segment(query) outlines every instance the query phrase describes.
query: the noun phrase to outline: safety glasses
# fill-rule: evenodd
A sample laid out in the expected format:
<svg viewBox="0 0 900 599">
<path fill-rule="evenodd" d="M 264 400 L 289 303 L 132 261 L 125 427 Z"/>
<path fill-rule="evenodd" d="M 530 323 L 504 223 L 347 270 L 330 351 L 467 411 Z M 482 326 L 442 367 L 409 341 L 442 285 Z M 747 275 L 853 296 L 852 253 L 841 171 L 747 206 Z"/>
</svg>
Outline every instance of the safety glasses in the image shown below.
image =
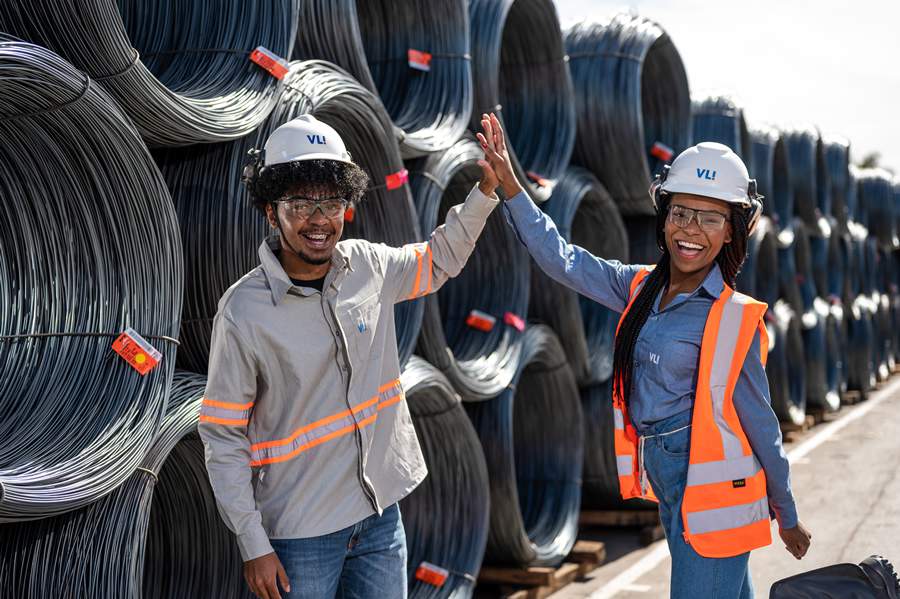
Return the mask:
<svg viewBox="0 0 900 599">
<path fill-rule="evenodd" d="M 699 228 L 707 232 L 713 232 L 721 230 L 724 226 L 728 217 L 724 214 L 713 210 L 698 210 L 692 209 L 679 205 L 670 205 L 668 213 L 668 219 L 676 226 L 680 228 L 687 228 L 693 219 L 696 219 Z"/>
<path fill-rule="evenodd" d="M 344 198 L 329 198 L 317 200 L 315 199 L 294 196 L 281 199 L 276 202 L 284 207 L 284 213 L 286 217 L 301 220 L 305 220 L 311 217 L 317 210 L 321 210 L 322 214 L 327 218 L 336 218 L 343 215 L 349 204 Z"/>
</svg>

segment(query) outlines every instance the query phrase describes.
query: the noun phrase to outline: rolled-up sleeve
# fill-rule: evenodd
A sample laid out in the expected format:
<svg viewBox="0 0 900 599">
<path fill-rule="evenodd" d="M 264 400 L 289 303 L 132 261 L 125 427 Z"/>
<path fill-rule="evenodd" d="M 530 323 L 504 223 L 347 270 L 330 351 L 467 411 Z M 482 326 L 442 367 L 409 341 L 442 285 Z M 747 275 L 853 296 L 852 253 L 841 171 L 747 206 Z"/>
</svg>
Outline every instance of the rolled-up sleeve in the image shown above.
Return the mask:
<svg viewBox="0 0 900 599">
<path fill-rule="evenodd" d="M 797 525 L 798 519 L 797 511 L 790 483 L 790 470 L 789 463 L 782 444 L 782 437 L 778 419 L 772 408 L 768 382 L 763 364 L 760 358 L 760 335 L 757 331 L 734 389 L 733 402 L 740 422 L 754 453 L 765 471 L 769 501 L 781 528 L 792 528 Z"/>
<path fill-rule="evenodd" d="M 235 535 L 243 560 L 247 561 L 271 553 L 273 549 L 263 527 L 261 513 L 257 510 L 252 479 L 250 443 L 247 433 L 256 397 L 257 367 L 252 349 L 234 322 L 220 312 L 214 320 L 207 384 L 202 404 L 198 430 L 204 445 L 207 470 L 219 512 L 225 524 Z"/>
<path fill-rule="evenodd" d="M 646 267 L 637 265 L 625 265 L 618 261 L 605 259 L 595 256 L 580 246 L 570 243 L 560 235 L 553 220 L 535 205 L 524 191 L 503 203 L 508 222 L 515 230 L 519 240 L 525 245 L 534 261 L 546 274 L 562 284 L 616 312 L 623 312 L 628 302 L 631 282 L 637 272 Z"/>
</svg>

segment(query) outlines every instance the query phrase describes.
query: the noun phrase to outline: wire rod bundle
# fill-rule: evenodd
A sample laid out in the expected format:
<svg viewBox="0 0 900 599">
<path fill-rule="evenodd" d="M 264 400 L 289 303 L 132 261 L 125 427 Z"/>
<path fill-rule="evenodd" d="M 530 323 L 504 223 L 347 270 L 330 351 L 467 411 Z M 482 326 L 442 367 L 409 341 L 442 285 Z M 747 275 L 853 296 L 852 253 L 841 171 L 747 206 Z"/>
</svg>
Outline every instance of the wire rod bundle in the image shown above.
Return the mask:
<svg viewBox="0 0 900 599">
<path fill-rule="evenodd" d="M 29 0 L 10 0 L 0 4 L 0 29 L 54 50 L 107 89 L 134 122 L 148 144 L 155 146 L 173 146 L 229 140 L 248 134 L 269 115 L 279 81 L 248 59 L 251 52 L 260 45 L 283 57 L 289 54 L 295 32 L 298 0 L 276 0 L 250 4 L 233 0 L 187 3 L 174 0 L 136 1 L 92 0 L 77 3 L 53 0 L 38 11 Z"/>
<path fill-rule="evenodd" d="M 558 339 L 550 328 L 536 324 L 527 330 L 522 366 L 512 386 L 490 401 L 464 403 L 484 449 L 491 483 L 490 529 L 485 562 L 521 565 L 558 565 L 575 544 L 578 526 L 584 442 L 582 424 L 583 418 L 577 386 Z"/>
<path fill-rule="evenodd" d="M 894 187 L 892 175 L 883 169 L 863 169 L 858 174 L 858 201 L 860 213 L 860 218 L 864 218 L 863 223 L 885 248 L 894 248 L 900 246 L 898 242 L 895 210 Z"/>
<path fill-rule="evenodd" d="M 747 257 L 736 280 L 738 290 L 772 306 L 779 297 L 778 241 L 775 228 L 771 220 L 767 217 L 762 217 L 759 221 L 755 231 L 749 240 Z"/>
<path fill-rule="evenodd" d="M 257 248 L 271 231 L 262 214 L 252 206 L 240 178 L 249 148 L 262 148 L 268 135 L 280 125 L 300 115 L 311 114 L 337 129 L 357 164 L 370 175 L 371 187 L 356 210 L 353 222 L 345 223 L 344 238 L 359 237 L 396 246 L 421 239 L 408 183 L 389 190 L 385 184 L 385 177 L 404 168 L 397 144 L 392 135 L 390 121 L 373 94 L 364 89 L 344 72 L 323 61 L 293 62 L 270 116 L 256 132 L 239 140 L 216 145 L 159 151 L 156 157 L 173 194 L 185 247 L 186 275 L 185 309 L 182 327 L 183 344 L 179 353 L 179 365 L 194 372 L 206 373 L 213 319 L 219 299 L 228 287 L 258 264 Z M 398 304 L 395 310 L 401 363 L 411 355 L 418 333 L 424 308 L 421 300 Z"/>
<path fill-rule="evenodd" d="M 847 314 L 848 338 L 848 390 L 859 391 L 864 399 L 877 382 L 873 354 L 874 334 L 871 307 L 871 299 L 861 295 L 852 304 Z"/>
<path fill-rule="evenodd" d="M 182 291 L 181 246 L 169 193 L 139 134 L 108 93 L 53 52 L 0 34 L 0 296 L 0 440 L 0 522 L 21 521 L 63 513 L 94 502 L 123 483 L 140 463 L 162 420 L 175 360 Z M 129 326 L 161 351 L 161 364 L 144 376 L 115 354 L 110 345 Z"/>
<path fill-rule="evenodd" d="M 414 598 L 463 597 L 471 596 L 484 554 L 488 536 L 490 495 L 487 465 L 476 434 L 451 384 L 443 374 L 418 356 L 412 356 L 401 376 L 401 382 L 430 475 L 409 495 L 401 501 L 401 511 L 407 536 L 408 552 L 409 596 Z M 443 586 L 436 587 L 416 579 L 415 574 L 423 560 L 451 572 Z"/>
<path fill-rule="evenodd" d="M 790 228 L 780 230 L 778 238 L 778 274 L 780 297 L 788 302 L 795 313 L 807 327 L 812 326 L 816 318 L 812 314 L 814 300 L 816 296 L 815 282 L 813 277 L 810 241 L 806 226 L 798 217 L 790 223 Z"/>
<path fill-rule="evenodd" d="M 379 95 L 397 129 L 404 157 L 414 157 L 445 149 L 461 136 L 468 126 L 473 103 L 468 12 L 465 0 L 449 0 L 437 3 L 420 0 L 406 0 L 402 2 L 339 0 L 304 0 L 300 5 L 299 27 L 294 52 L 295 59 L 324 59 L 343 67 L 368 90 Z M 417 57 L 416 52 L 425 53 L 430 57 Z"/>
<path fill-rule="evenodd" d="M 557 180 L 563 175 L 572 155 L 576 132 L 574 91 L 562 41 L 562 35 L 555 6 L 551 0 L 469 0 L 475 97 L 470 127 L 479 131 L 481 114 L 495 112 L 502 123 L 507 136 L 509 154 L 520 181 L 527 183 L 532 196 L 540 203 L 548 198 Z"/>
<path fill-rule="evenodd" d="M 712 96 L 692 103 L 693 136 L 695 143 L 706 142 L 715 142 L 723 144 L 729 147 L 743 159 L 748 168 L 753 158 L 752 144 L 744 116 L 743 109 L 737 105 L 733 99 L 726 96 Z"/>
<path fill-rule="evenodd" d="M 623 215 L 653 215 L 653 209 L 647 190 L 653 176 L 661 172 L 663 166 L 691 143 L 691 103 L 686 74 L 677 50 L 666 32 L 655 22 L 635 15 L 619 14 L 606 23 L 581 23 L 568 30 L 565 39 L 575 90 L 578 129 L 573 162 L 591 170 L 618 202 Z"/>
<path fill-rule="evenodd" d="M 794 204 L 790 181 L 790 167 L 783 137 L 777 130 L 770 128 L 757 128 L 750 132 L 753 153 L 751 177 L 757 180 L 758 190 L 764 197 L 764 214 L 772 218 L 776 226 L 788 225 L 793 218 Z"/>
<path fill-rule="evenodd" d="M 855 217 L 850 210 L 850 205 L 847 200 L 850 186 L 849 159 L 849 141 L 843 138 L 835 136 L 830 136 L 823 139 L 825 168 L 828 172 L 827 180 L 830 186 L 831 206 L 831 214 L 837 221 L 837 225 L 841 231 L 846 231 L 848 221 Z"/>
<path fill-rule="evenodd" d="M 656 264 L 661 254 L 657 237 L 657 216 L 633 216 L 623 218 L 627 233 L 629 261 L 634 264 Z"/>
<path fill-rule="evenodd" d="M 820 237 L 811 237 L 809 241 L 811 253 L 811 267 L 817 295 L 822 298 L 843 298 L 845 261 L 846 250 L 844 242 L 835 225 L 828 236 Z"/>
<path fill-rule="evenodd" d="M 781 421 L 802 424 L 805 419 L 807 392 L 806 387 L 805 365 L 806 361 L 803 338 L 799 319 L 787 301 L 780 300 L 767 311 L 766 319 L 770 345 L 766 368 L 773 409 Z"/>
<path fill-rule="evenodd" d="M 597 303 L 582 297 L 549 277 L 532 262 L 531 299 L 529 306 L 529 319 L 549 325 L 556 332 L 564 348 L 579 386 L 605 381 L 611 376 L 614 338 L 618 315 Z M 560 180 L 550 199 L 541 206 L 554 222 L 562 236 L 567 240 L 602 258 L 628 263 L 628 241 L 624 225 L 614 202 L 602 185 L 589 171 L 580 167 L 570 167 Z"/>
<path fill-rule="evenodd" d="M 838 341 L 835 320 L 826 301 L 817 297 L 814 301 L 814 313 L 815 319 L 809 327 L 804 325 L 802 333 L 805 351 L 806 405 L 823 408 L 828 411 L 836 411 L 840 406 L 840 396 L 837 389 L 839 368 Z"/>
<path fill-rule="evenodd" d="M 117 490 L 85 508 L 52 518 L 3 526 L 4 543 L 0 544 L 0 585 L 7 594 L 30 599 L 49 597 L 149 597 L 244 598 L 250 596 L 242 581 L 242 561 L 234 538 L 221 521 L 206 474 L 203 447 L 195 431 L 205 380 L 197 374 L 175 373 L 170 400 L 162 425 L 140 467 Z"/>
<path fill-rule="evenodd" d="M 488 399 L 495 396 L 510 384 L 519 368 L 524 334 L 515 325 L 524 323 L 529 303 L 529 271 L 527 250 L 516 238 L 514 230 L 507 223 L 500 208 L 490 215 L 473 253 L 459 275 L 447 281 L 438 292 L 425 298 L 425 313 L 417 351 L 446 375 L 467 400 Z M 421 229 L 428 232 L 443 222 L 448 210 L 463 201 L 479 179 L 481 171 L 477 161 L 484 156 L 477 142 L 465 137 L 445 151 L 410 164 L 412 188 Z M 468 321 L 474 310 L 493 318 L 495 323 L 487 330 L 471 326 Z"/>
<path fill-rule="evenodd" d="M 799 128 L 784 132 L 783 136 L 789 162 L 791 191 L 793 196 L 795 213 L 807 224 L 809 234 L 819 235 L 824 232 L 821 220 L 824 215 L 818 204 L 819 197 L 817 188 L 819 175 L 818 171 L 820 150 L 818 133 L 814 129 L 808 128 Z"/>
</svg>

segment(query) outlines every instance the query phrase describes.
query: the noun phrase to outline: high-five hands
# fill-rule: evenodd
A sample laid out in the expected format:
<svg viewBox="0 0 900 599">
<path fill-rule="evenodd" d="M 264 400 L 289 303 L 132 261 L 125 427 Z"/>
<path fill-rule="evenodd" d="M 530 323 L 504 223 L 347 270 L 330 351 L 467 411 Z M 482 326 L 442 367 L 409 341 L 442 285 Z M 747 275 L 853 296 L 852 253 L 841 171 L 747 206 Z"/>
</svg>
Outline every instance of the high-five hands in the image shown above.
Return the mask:
<svg viewBox="0 0 900 599">
<path fill-rule="evenodd" d="M 477 133 L 477 137 L 485 155 L 485 159 L 478 162 L 482 169 L 483 174 L 482 181 L 489 177 L 494 183 L 494 189 L 499 184 L 508 200 L 523 190 L 515 175 L 506 145 L 501 123 L 495 114 L 489 115 L 483 113 L 481 122 L 483 133 Z"/>
</svg>

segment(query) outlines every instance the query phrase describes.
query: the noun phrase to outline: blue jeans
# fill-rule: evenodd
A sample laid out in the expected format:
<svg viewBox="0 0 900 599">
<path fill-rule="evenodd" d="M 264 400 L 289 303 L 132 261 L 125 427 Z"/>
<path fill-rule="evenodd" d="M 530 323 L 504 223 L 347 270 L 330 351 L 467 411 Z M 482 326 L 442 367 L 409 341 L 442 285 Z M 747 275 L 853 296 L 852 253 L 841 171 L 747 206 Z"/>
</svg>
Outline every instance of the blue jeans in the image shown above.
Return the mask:
<svg viewBox="0 0 900 599">
<path fill-rule="evenodd" d="M 671 584 L 671 599 L 752 599 L 754 595 L 749 569 L 749 552 L 729 558 L 709 558 L 699 555 L 684 539 L 681 509 L 686 483 L 691 432 L 689 427 L 672 434 L 646 438 L 644 449 L 644 463 L 651 486 L 659 501 L 659 512 L 672 559 Z M 691 425 L 691 409 L 655 423 L 646 431 L 644 435 L 657 435 Z"/>
<path fill-rule="evenodd" d="M 334 533 L 311 538 L 293 539 L 272 539 L 271 543 L 285 570 L 292 589 L 291 593 L 282 593 L 282 598 L 297 599 L 324 599 L 334 597 L 356 599 L 405 599 L 407 595 L 407 576 L 406 569 L 407 553 L 405 533 L 398 504 L 386 508 L 381 516 L 373 515 L 354 525 Z"/>
</svg>

